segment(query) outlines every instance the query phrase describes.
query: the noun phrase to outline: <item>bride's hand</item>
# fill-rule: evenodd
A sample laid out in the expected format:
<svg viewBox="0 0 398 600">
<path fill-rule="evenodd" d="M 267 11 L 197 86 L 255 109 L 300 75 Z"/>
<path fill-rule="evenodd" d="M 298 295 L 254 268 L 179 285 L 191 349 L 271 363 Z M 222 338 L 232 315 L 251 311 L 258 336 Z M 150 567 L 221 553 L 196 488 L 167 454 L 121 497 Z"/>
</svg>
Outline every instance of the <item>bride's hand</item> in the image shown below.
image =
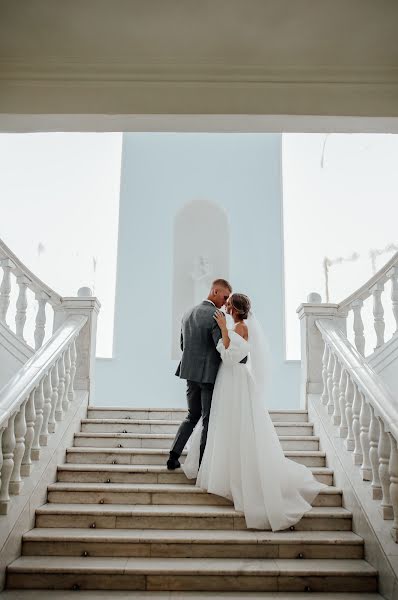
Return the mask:
<svg viewBox="0 0 398 600">
<path fill-rule="evenodd" d="M 226 317 L 224 313 L 221 311 L 219 310 L 218 309 L 214 315 L 214 318 L 219 326 L 221 330 L 221 331 L 226 330 L 227 330 Z"/>
</svg>

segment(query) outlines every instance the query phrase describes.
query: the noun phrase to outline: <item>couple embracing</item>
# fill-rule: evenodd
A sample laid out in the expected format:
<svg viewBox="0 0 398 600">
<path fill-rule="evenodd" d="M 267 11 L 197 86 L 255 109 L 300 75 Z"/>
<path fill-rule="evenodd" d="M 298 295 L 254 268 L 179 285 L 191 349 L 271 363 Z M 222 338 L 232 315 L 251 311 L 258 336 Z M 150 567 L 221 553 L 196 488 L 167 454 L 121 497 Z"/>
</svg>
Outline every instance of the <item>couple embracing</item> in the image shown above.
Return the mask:
<svg viewBox="0 0 398 600">
<path fill-rule="evenodd" d="M 318 482 L 307 467 L 286 458 L 266 407 L 269 363 L 263 331 L 252 312 L 249 298 L 243 294 L 232 293 L 232 288 L 226 280 L 217 279 L 212 284 L 208 298 L 185 314 L 182 320 L 181 337 L 182 357 L 176 375 L 187 380 L 187 395 L 188 413 L 178 430 L 166 465 L 170 471 L 181 467 L 179 459 L 188 441 L 188 453 L 182 468 L 189 479 L 196 478 L 196 483 L 200 488 L 232 500 L 236 509 L 244 513 L 248 528 L 277 531 L 293 526 L 311 507 L 311 503 L 325 485 Z M 225 315 L 221 310 L 224 306 L 234 322 L 233 329 L 228 329 Z"/>
</svg>

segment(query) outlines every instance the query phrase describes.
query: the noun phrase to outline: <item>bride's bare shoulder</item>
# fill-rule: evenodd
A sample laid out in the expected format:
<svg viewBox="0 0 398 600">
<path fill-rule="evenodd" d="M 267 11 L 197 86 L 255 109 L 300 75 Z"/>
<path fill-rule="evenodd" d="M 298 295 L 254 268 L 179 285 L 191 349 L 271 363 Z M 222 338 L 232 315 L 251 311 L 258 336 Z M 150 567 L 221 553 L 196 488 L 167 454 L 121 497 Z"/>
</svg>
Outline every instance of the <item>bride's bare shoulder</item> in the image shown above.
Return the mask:
<svg viewBox="0 0 398 600">
<path fill-rule="evenodd" d="M 248 330 L 247 325 L 243 322 L 239 323 L 237 323 L 234 329 L 234 331 L 246 340 L 248 339 Z"/>
</svg>

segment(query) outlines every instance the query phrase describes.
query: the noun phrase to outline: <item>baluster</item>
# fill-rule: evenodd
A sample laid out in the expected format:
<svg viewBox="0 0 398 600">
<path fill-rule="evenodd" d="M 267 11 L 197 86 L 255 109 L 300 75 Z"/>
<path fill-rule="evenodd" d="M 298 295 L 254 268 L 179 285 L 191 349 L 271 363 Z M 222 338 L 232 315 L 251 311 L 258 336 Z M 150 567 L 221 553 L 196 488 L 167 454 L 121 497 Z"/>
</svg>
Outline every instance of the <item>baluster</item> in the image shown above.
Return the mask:
<svg viewBox="0 0 398 600">
<path fill-rule="evenodd" d="M 16 416 L 14 424 L 15 437 L 16 443 L 14 451 L 14 465 L 10 480 L 9 490 L 11 494 L 18 495 L 21 491 L 23 486 L 23 482 L 21 478 L 21 467 L 22 461 L 25 451 L 25 438 L 27 430 L 25 415 L 26 404 L 29 398 L 26 398 L 22 404 Z"/>
<path fill-rule="evenodd" d="M 74 398 L 74 383 L 76 372 L 76 363 L 77 357 L 76 344 L 76 340 L 74 339 L 70 347 L 71 368 L 70 371 L 70 383 L 68 393 L 69 402 L 73 402 Z"/>
<path fill-rule="evenodd" d="M 61 421 L 63 417 L 63 411 L 64 411 L 63 407 L 64 403 L 65 387 L 65 372 L 64 355 L 62 354 L 58 362 L 59 385 L 58 392 L 58 403 L 56 411 L 56 420 Z"/>
<path fill-rule="evenodd" d="M 41 292 L 36 292 L 35 297 L 38 303 L 38 307 L 36 316 L 34 337 L 35 343 L 35 349 L 38 350 L 42 346 L 45 335 L 46 315 L 45 310 L 48 297 L 45 293 Z"/>
<path fill-rule="evenodd" d="M 328 393 L 328 399 L 327 406 L 328 414 L 333 414 L 333 376 L 336 359 L 331 349 L 330 350 L 328 365 L 328 377 L 327 381 Z"/>
<path fill-rule="evenodd" d="M 347 436 L 345 442 L 345 446 L 348 451 L 354 451 L 355 442 L 353 432 L 353 410 L 352 410 L 354 395 L 354 384 L 347 373 L 347 382 L 345 396 L 346 411 L 347 431 Z"/>
<path fill-rule="evenodd" d="M 27 286 L 30 280 L 23 275 L 21 275 L 16 277 L 19 288 L 19 293 L 16 305 L 17 310 L 15 317 L 16 330 L 16 334 L 20 339 L 25 340 L 23 335 L 26 319 L 26 315 L 28 303 L 27 300 Z"/>
<path fill-rule="evenodd" d="M 43 387 L 44 400 L 43 413 L 43 421 L 40 433 L 40 446 L 47 446 L 48 442 L 48 434 L 49 436 L 48 424 L 51 411 L 52 390 L 50 373 L 49 372 L 44 376 Z"/>
<path fill-rule="evenodd" d="M 379 463 L 378 448 L 380 433 L 380 429 L 379 422 L 376 416 L 372 405 L 369 405 L 371 415 L 371 419 L 369 431 L 369 457 L 372 469 L 372 480 L 371 484 L 372 492 L 372 496 L 374 500 L 380 500 L 382 496 L 382 492 L 379 474 Z"/>
<path fill-rule="evenodd" d="M 390 495 L 390 482 L 389 463 L 391 448 L 388 434 L 385 431 L 384 425 L 381 419 L 379 417 L 380 430 L 380 434 L 378 450 L 379 460 L 379 476 L 382 489 L 382 499 L 380 509 L 383 519 L 388 520 L 393 519 L 393 513 Z"/>
<path fill-rule="evenodd" d="M 39 460 L 40 456 L 41 449 L 40 442 L 40 434 L 43 422 L 43 415 L 44 399 L 43 386 L 44 380 L 42 379 L 38 387 L 36 388 L 34 396 L 35 402 L 36 417 L 34 431 L 34 436 L 31 456 L 32 460 Z"/>
<path fill-rule="evenodd" d="M 340 423 L 340 416 L 339 393 L 339 386 L 340 382 L 341 366 L 339 362 L 336 357 L 333 374 L 333 391 L 332 389 L 333 397 L 333 407 L 332 422 L 336 425 Z"/>
<path fill-rule="evenodd" d="M 352 408 L 353 416 L 353 432 L 354 440 L 353 461 L 355 465 L 362 465 L 362 454 L 360 442 L 360 423 L 361 399 L 361 395 L 355 383 L 354 385 L 354 395 Z"/>
<path fill-rule="evenodd" d="M 348 376 L 346 370 L 342 368 L 341 375 L 339 385 L 339 394 L 340 416 L 340 425 L 339 429 L 340 437 L 345 438 L 347 435 L 348 429 L 347 425 L 346 412 L 346 402 L 345 398 L 347 383 Z"/>
<path fill-rule="evenodd" d="M 49 420 L 49 424 L 48 428 L 50 433 L 54 433 L 56 428 L 56 412 L 58 404 L 58 387 L 59 385 L 58 368 L 56 363 L 51 370 L 51 385 L 52 389 L 51 404 L 51 410 Z"/>
<path fill-rule="evenodd" d="M 326 343 L 324 343 L 324 350 L 322 360 L 322 373 L 323 387 L 323 391 L 321 397 L 321 403 L 326 405 L 328 401 L 328 391 L 327 387 L 328 371 L 329 349 Z"/>
<path fill-rule="evenodd" d="M 381 295 L 384 289 L 384 283 L 379 282 L 372 288 L 373 298 L 373 306 L 374 326 L 377 338 L 375 350 L 384 344 L 384 333 L 385 329 L 384 314 L 383 303 L 382 305 Z"/>
<path fill-rule="evenodd" d="M 6 323 L 6 317 L 10 302 L 11 282 L 11 271 L 14 267 L 14 264 L 8 259 L 0 260 L 0 265 L 3 270 L 3 275 L 2 282 L 0 288 L 0 320 Z"/>
<path fill-rule="evenodd" d="M 389 277 L 391 281 L 391 293 L 392 309 L 395 321 L 396 327 L 395 334 L 398 333 L 398 266 L 394 266 L 387 274 L 387 277 Z"/>
<path fill-rule="evenodd" d="M 391 450 L 389 466 L 390 476 L 390 495 L 393 511 L 394 522 L 391 530 L 391 534 L 393 538 L 396 543 L 398 542 L 398 455 L 397 442 L 395 438 L 389 432 L 389 435 Z"/>
<path fill-rule="evenodd" d="M 361 312 L 363 305 L 363 300 L 354 300 L 351 305 L 354 315 L 354 320 L 353 324 L 355 345 L 359 353 L 364 356 L 365 352 L 365 346 L 364 327 Z"/>
<path fill-rule="evenodd" d="M 362 479 L 365 481 L 369 481 L 372 479 L 371 462 L 370 464 L 369 451 L 370 447 L 369 442 L 369 438 L 370 412 L 369 405 L 363 393 L 361 393 L 361 400 L 360 423 L 360 440 L 363 458 L 361 468 Z"/>
<path fill-rule="evenodd" d="M 64 410 L 67 411 L 69 407 L 69 400 L 68 396 L 69 392 L 71 378 L 70 373 L 71 367 L 71 363 L 70 348 L 68 347 L 64 354 L 65 370 L 65 389 L 63 407 Z"/>
<path fill-rule="evenodd" d="M 14 449 L 16 443 L 14 429 L 14 422 L 16 415 L 16 414 L 10 417 L 2 437 L 2 444 L 3 462 L 0 495 L 0 514 L 4 515 L 7 514 L 10 500 L 9 491 L 10 478 L 14 467 Z"/>
<path fill-rule="evenodd" d="M 21 475 L 25 477 L 29 476 L 33 467 L 31 457 L 31 452 L 33 443 L 34 435 L 34 427 L 36 418 L 35 401 L 34 403 L 35 390 L 32 390 L 29 397 L 26 407 L 26 420 L 27 430 L 25 438 L 25 450 L 24 455 L 22 460 L 21 471 Z"/>
<path fill-rule="evenodd" d="M 3 474 L 2 476 L 3 460 L 3 455 L 2 440 L 5 429 L 4 425 L 3 427 L 0 428 L 0 491 L 1 489 L 1 485 Z M 1 515 L 1 511 L 0 513 Z"/>
</svg>

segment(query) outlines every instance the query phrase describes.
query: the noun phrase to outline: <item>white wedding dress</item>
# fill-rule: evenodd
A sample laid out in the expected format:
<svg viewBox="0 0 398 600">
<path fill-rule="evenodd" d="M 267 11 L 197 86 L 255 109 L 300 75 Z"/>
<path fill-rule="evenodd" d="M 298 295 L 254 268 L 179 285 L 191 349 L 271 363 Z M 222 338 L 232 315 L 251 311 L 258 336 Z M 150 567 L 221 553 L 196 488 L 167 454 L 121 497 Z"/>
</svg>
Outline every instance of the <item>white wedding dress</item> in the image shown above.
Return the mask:
<svg viewBox="0 0 398 600">
<path fill-rule="evenodd" d="M 267 379 L 266 353 L 261 328 L 254 317 L 250 316 L 246 322 L 248 326 L 248 342 L 233 330 L 229 330 L 230 346 L 226 350 L 221 339 L 217 346 L 222 359 L 214 388 L 206 448 L 199 471 L 199 456 L 201 421 L 197 425 L 188 444 L 188 454 L 182 468 L 189 479 L 197 477 L 196 485 L 209 492 L 228 498 L 233 501 L 235 509 L 244 512 L 247 528 L 276 531 L 288 528 L 298 522 L 304 514 L 311 509 L 311 503 L 325 485 L 318 482 L 307 467 L 286 458 L 265 404 Z M 250 357 L 245 365 L 239 362 L 246 356 Z"/>
</svg>

